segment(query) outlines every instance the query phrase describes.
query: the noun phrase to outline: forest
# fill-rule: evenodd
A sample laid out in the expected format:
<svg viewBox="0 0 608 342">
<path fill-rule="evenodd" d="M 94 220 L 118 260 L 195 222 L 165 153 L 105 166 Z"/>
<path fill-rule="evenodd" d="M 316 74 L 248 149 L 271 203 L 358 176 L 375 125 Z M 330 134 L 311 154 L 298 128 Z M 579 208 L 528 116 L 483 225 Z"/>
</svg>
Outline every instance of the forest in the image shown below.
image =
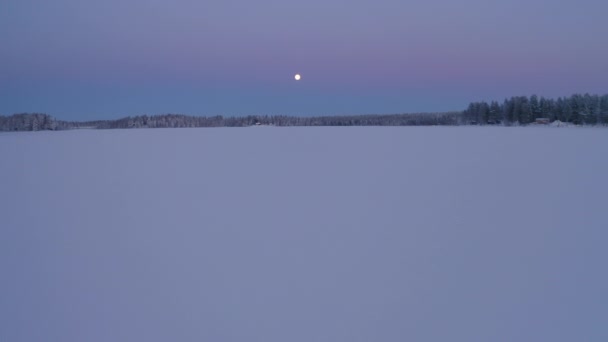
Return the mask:
<svg viewBox="0 0 608 342">
<path fill-rule="evenodd" d="M 507 98 L 502 104 L 495 101 L 489 102 L 472 102 L 463 113 L 464 124 L 498 124 L 502 123 L 506 125 L 519 124 L 523 125 L 533 123 L 539 118 L 546 118 L 552 122 L 557 120 L 578 125 L 604 125 L 608 124 L 608 94 L 603 96 L 586 94 L 576 94 L 569 97 L 555 99 L 548 99 L 534 95 L 530 97 L 522 96 Z"/>
<path fill-rule="evenodd" d="M 501 103 L 496 101 L 471 103 L 466 110 L 440 113 L 418 113 L 383 115 L 322 116 L 310 117 L 305 116 L 261 115 L 253 115 L 234 117 L 213 116 L 209 117 L 175 114 L 153 115 L 142 115 L 114 120 L 103 120 L 82 122 L 58 120 L 47 114 L 27 113 L 4 116 L 0 115 L 0 131 L 27 131 L 60 130 L 86 128 L 103 129 L 134 128 L 170 128 L 193 127 L 243 127 L 259 125 L 284 126 L 421 126 L 490 125 L 521 125 L 534 124 L 538 118 L 545 118 L 550 122 L 557 121 L 579 125 L 608 125 L 608 95 L 575 94 L 569 97 L 560 97 L 556 99 L 549 99 L 535 95 L 510 97 Z"/>
</svg>

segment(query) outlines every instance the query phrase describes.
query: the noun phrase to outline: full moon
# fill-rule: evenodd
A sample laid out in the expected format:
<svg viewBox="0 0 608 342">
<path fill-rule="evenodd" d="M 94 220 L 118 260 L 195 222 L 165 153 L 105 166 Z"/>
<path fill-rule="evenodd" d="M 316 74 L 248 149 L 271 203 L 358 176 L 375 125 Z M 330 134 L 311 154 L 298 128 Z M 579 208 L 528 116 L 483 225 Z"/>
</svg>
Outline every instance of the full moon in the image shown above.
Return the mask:
<svg viewBox="0 0 608 342">
<path fill-rule="evenodd" d="M 301 75 L 299 74 L 295 74 L 294 78 L 297 82 L 298 81 L 301 79 Z"/>
</svg>

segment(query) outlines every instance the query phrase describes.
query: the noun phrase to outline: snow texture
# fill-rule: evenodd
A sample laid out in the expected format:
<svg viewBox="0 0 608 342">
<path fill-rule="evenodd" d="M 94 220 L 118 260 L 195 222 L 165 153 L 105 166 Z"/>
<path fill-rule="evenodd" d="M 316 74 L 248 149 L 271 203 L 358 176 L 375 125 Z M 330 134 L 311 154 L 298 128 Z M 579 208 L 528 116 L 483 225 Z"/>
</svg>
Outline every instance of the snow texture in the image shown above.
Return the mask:
<svg viewBox="0 0 608 342">
<path fill-rule="evenodd" d="M 272 342 L 351 341 L 608 341 L 608 181 L 608 133 L 605 129 L 533 127 L 440 127 L 258 128 L 99 130 L 0 134 L 0 341 L 249 341 Z"/>
</svg>

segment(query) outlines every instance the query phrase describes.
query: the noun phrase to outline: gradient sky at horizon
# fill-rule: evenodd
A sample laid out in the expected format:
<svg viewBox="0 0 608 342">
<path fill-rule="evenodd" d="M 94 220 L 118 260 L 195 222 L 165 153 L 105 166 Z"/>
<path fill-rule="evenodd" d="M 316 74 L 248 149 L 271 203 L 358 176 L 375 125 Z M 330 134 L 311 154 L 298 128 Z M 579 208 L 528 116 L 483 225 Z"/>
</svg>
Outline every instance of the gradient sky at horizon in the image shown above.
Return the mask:
<svg viewBox="0 0 608 342">
<path fill-rule="evenodd" d="M 23 112 L 44 112 L 63 119 L 82 120 L 113 118 L 130 115 L 172 113 L 207 115 L 285 114 L 291 115 L 350 114 L 460 110 L 473 100 L 497 100 L 516 95 L 566 96 L 575 93 L 608 93 L 608 45 L 604 41 L 608 28 L 608 2 L 601 0 L 521 0 L 499 1 L 475 0 L 448 1 L 356 0 L 258 1 L 228 0 L 195 1 L 121 0 L 92 1 L 72 0 L 5 0 L 0 5 L 0 114 Z M 302 82 L 292 80 L 295 72 L 302 73 Z"/>
</svg>

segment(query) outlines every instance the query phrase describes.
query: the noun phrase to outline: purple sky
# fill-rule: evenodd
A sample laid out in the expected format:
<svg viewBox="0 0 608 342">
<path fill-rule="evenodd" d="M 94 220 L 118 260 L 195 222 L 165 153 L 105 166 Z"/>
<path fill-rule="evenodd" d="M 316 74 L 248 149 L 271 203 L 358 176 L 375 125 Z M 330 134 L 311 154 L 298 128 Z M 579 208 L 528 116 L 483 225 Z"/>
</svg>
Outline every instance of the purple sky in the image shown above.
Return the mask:
<svg viewBox="0 0 608 342">
<path fill-rule="evenodd" d="M 4 0 L 0 5 L 0 113 L 45 112 L 60 118 L 83 120 L 169 112 L 202 115 L 288 114 L 294 115 L 384 113 L 461 110 L 471 101 L 501 99 L 508 96 L 536 94 L 553 97 L 580 92 L 607 93 L 608 47 L 606 43 L 608 3 L 604 0 L 519 0 L 499 1 L 477 0 L 415 0 L 411 1 L 395 0 L 318 0 L 296 1 L 274 0 L 243 1 L 217 0 L 116 0 L 94 1 L 72 0 Z M 302 81 L 294 82 L 293 74 L 302 73 Z"/>
</svg>

